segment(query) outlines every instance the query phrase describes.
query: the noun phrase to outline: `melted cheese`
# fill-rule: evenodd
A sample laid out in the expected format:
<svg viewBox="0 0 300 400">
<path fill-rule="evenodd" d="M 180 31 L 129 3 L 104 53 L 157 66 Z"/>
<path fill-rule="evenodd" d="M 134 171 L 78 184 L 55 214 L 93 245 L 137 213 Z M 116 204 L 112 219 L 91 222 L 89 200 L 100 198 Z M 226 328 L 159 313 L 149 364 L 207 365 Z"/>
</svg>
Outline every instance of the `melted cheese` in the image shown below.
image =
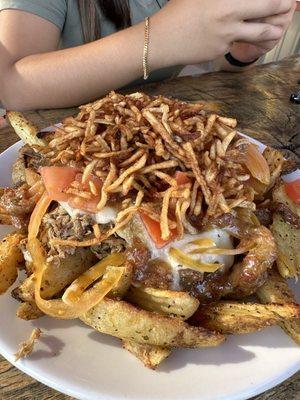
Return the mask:
<svg viewBox="0 0 300 400">
<path fill-rule="evenodd" d="M 221 229 L 213 229 L 198 234 L 192 235 L 188 234 L 184 236 L 182 240 L 173 242 L 164 248 L 167 253 L 170 247 L 178 248 L 185 253 L 188 253 L 192 250 L 198 249 L 196 245 L 189 243 L 197 239 L 204 238 L 208 238 L 213 240 L 217 248 L 221 248 L 232 249 L 233 247 L 232 241 L 230 235 L 225 231 Z M 204 251 L 202 254 L 189 254 L 189 256 L 195 260 L 200 261 L 204 263 L 218 263 L 223 264 L 225 269 L 229 269 L 233 264 L 234 260 L 234 256 L 229 255 L 211 254 L 207 254 L 206 255 Z M 178 266 L 176 262 L 168 255 L 169 260 L 172 265 L 173 266 L 188 268 L 186 265 Z"/>
<path fill-rule="evenodd" d="M 131 222 L 124 228 L 116 233 L 130 244 L 134 237 L 138 237 L 148 248 L 151 254 L 151 260 L 159 259 L 168 263 L 172 267 L 173 281 L 173 290 L 179 290 L 180 277 L 179 274 L 180 269 L 189 268 L 187 265 L 180 265 L 168 254 L 171 247 L 177 248 L 186 253 L 197 248 L 197 245 L 189 243 L 197 239 L 204 238 L 212 239 L 217 248 L 225 248 L 232 249 L 233 245 L 231 237 L 225 230 L 219 229 L 212 229 L 195 235 L 186 234 L 183 239 L 172 242 L 160 249 L 156 248 L 145 227 L 140 218 L 136 215 Z M 115 208 L 106 206 L 100 212 L 93 214 L 85 212 L 81 210 L 72 208 L 67 202 L 60 202 L 60 204 L 71 217 L 74 218 L 79 215 L 89 214 L 98 224 L 106 224 L 115 221 L 117 213 Z M 229 255 L 211 254 L 206 254 L 204 252 L 200 254 L 189 254 L 190 257 L 204 263 L 219 263 L 224 265 L 224 270 L 228 270 L 234 263 L 234 256 Z"/>
<path fill-rule="evenodd" d="M 185 268 L 190 268 L 185 265 L 178 265 L 178 263 L 169 256 L 169 251 L 171 247 L 177 248 L 186 253 L 197 248 L 197 246 L 189 243 L 192 241 L 202 238 L 212 239 L 218 248 L 224 248 L 233 249 L 233 244 L 230 235 L 225 231 L 221 229 L 214 229 L 194 235 L 186 234 L 182 240 L 174 241 L 161 249 L 157 249 L 142 221 L 136 214 L 131 222 L 124 228 L 122 230 L 117 232 L 119 236 L 126 240 L 130 245 L 133 241 L 134 237 L 138 237 L 141 241 L 150 251 L 152 260 L 158 259 L 166 262 L 172 267 L 173 281 L 172 290 L 179 290 L 180 286 L 180 281 L 179 270 Z M 218 263 L 223 264 L 225 270 L 229 269 L 233 264 L 234 260 L 234 256 L 210 254 L 201 253 L 203 254 L 189 254 L 190 257 L 204 263 Z"/>
<path fill-rule="evenodd" d="M 182 264 L 180 265 L 168 254 L 171 247 L 177 248 L 186 253 L 197 248 L 197 245 L 189 243 L 197 239 L 204 238 L 208 238 L 213 240 L 218 248 L 225 248 L 232 249 L 233 247 L 232 241 L 230 235 L 222 229 L 213 229 L 201 233 L 192 235 L 190 234 L 185 235 L 183 239 L 171 243 L 159 250 L 155 249 L 160 253 L 159 258 L 163 259 L 171 265 L 173 276 L 173 290 L 179 290 L 180 286 L 180 278 L 179 271 L 182 269 L 189 268 L 189 266 Z M 203 254 L 189 254 L 190 257 L 198 261 L 205 263 L 219 263 L 224 265 L 225 270 L 229 269 L 234 264 L 234 256 L 210 254 L 201 253 Z"/>
</svg>

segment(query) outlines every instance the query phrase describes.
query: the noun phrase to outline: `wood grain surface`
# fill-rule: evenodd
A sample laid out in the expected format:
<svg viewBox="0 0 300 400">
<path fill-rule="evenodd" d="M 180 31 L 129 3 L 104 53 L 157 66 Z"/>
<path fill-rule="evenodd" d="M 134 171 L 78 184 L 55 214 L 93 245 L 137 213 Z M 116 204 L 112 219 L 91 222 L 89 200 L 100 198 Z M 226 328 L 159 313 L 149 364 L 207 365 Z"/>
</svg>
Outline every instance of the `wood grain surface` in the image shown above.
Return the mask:
<svg viewBox="0 0 300 400">
<path fill-rule="evenodd" d="M 206 102 L 206 107 L 224 115 L 236 117 L 239 122 L 239 129 L 265 143 L 281 149 L 287 157 L 299 162 L 300 156 L 300 105 L 292 104 L 289 100 L 291 93 L 300 90 L 300 56 L 288 57 L 280 62 L 256 67 L 251 70 L 238 74 L 221 72 L 207 74 L 197 77 L 187 77 L 174 79 L 137 88 L 151 94 L 161 94 L 175 97 L 188 101 L 202 100 Z M 0 356 L 0 400 L 70 400 L 71 398 L 55 391 L 38 382 L 19 371 Z M 300 400 L 300 373 L 298 373 L 280 385 L 256 397 L 255 400 Z M 76 109 L 64 109 L 62 110 L 48 110 L 28 112 L 25 114 L 41 128 L 60 121 L 64 116 L 76 113 Z M 18 138 L 9 127 L 0 131 L 0 153 L 18 140 Z"/>
</svg>

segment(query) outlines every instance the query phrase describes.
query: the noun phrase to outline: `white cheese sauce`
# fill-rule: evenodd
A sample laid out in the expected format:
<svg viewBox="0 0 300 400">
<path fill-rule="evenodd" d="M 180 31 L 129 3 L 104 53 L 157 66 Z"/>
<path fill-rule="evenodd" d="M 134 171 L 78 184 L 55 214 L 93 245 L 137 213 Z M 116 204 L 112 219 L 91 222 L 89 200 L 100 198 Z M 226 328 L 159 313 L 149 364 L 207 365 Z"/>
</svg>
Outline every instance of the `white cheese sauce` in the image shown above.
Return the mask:
<svg viewBox="0 0 300 400">
<path fill-rule="evenodd" d="M 101 224 L 107 224 L 115 221 L 117 214 L 117 213 L 116 209 L 112 207 L 106 206 L 100 211 L 96 213 L 89 213 L 82 210 L 71 207 L 67 202 L 59 202 L 59 203 L 64 210 L 69 214 L 71 218 L 76 218 L 76 216 L 81 215 L 89 215 L 96 223 Z"/>
<path fill-rule="evenodd" d="M 116 233 L 129 243 L 132 243 L 133 238 L 137 237 L 146 245 L 150 252 L 152 260 L 158 259 L 167 262 L 172 269 L 173 281 L 172 290 L 179 290 L 180 284 L 180 278 L 179 273 L 180 269 L 189 268 L 187 265 L 179 264 L 168 254 L 171 247 L 176 248 L 186 253 L 197 248 L 197 245 L 190 243 L 194 240 L 204 238 L 211 239 L 215 244 L 217 248 L 223 248 L 232 249 L 233 245 L 231 237 L 225 230 L 219 229 L 213 229 L 197 234 L 186 234 L 183 239 L 171 242 L 162 248 L 158 249 L 148 233 L 147 230 L 137 214 L 132 221 L 124 228 Z M 82 210 L 73 208 L 66 202 L 59 202 L 72 219 L 79 215 L 83 215 L 87 214 L 91 216 L 96 223 L 101 224 L 114 223 L 118 212 L 115 208 L 107 206 L 95 214 L 86 212 Z M 228 255 L 208 254 L 202 253 L 200 254 L 189 254 L 189 256 L 195 260 L 205 263 L 219 263 L 224 265 L 224 269 L 227 270 L 234 264 L 234 256 Z"/>
<path fill-rule="evenodd" d="M 190 268 L 188 265 L 180 264 L 169 255 L 169 251 L 171 247 L 178 249 L 185 253 L 187 253 L 198 248 L 195 244 L 191 244 L 191 242 L 197 239 L 204 238 L 213 240 L 217 248 L 225 248 L 232 249 L 233 247 L 232 241 L 230 235 L 222 229 L 213 229 L 197 234 L 186 234 L 182 240 L 174 241 L 159 250 L 160 255 L 159 258 L 163 259 L 171 265 L 173 276 L 173 290 L 179 290 L 180 286 L 180 277 L 179 273 L 180 269 Z M 229 269 L 233 264 L 235 256 L 211 254 L 205 254 L 205 252 L 200 254 L 188 254 L 190 258 L 205 263 L 219 263 L 224 265 L 225 270 Z"/>
<path fill-rule="evenodd" d="M 128 242 L 131 243 L 134 237 L 138 237 L 142 242 L 150 251 L 152 260 L 158 259 L 167 262 L 172 269 L 173 281 L 172 290 L 179 290 L 180 286 L 180 278 L 179 273 L 180 269 L 189 268 L 187 265 L 180 265 L 173 259 L 169 255 L 169 251 L 171 247 L 177 248 L 186 253 L 197 248 L 197 246 L 189 242 L 202 238 L 205 238 L 213 240 L 217 248 L 225 248 L 232 249 L 233 245 L 231 237 L 225 230 L 219 229 L 213 229 L 197 234 L 186 234 L 183 239 L 172 242 L 160 249 L 156 247 L 148 232 L 140 218 L 136 215 L 126 227 L 117 233 Z M 223 264 L 225 270 L 229 269 L 234 263 L 234 256 L 226 255 L 208 254 L 203 253 L 199 254 L 189 254 L 190 257 L 204 263 L 218 263 Z"/>
</svg>

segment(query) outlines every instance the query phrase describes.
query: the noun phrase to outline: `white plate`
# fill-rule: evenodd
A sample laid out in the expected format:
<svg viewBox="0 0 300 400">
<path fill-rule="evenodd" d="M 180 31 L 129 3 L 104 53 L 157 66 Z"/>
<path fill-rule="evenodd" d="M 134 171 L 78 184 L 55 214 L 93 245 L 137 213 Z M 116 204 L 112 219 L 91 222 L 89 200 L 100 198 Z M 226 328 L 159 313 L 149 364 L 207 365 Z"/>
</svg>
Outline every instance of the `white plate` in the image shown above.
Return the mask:
<svg viewBox="0 0 300 400">
<path fill-rule="evenodd" d="M 278 384 L 300 369 L 300 350 L 289 337 L 276 327 L 269 328 L 259 333 L 227 337 L 227 341 L 219 347 L 200 350 L 175 350 L 156 372 L 144 368 L 141 363 L 126 351 L 121 349 L 120 340 L 99 334 L 78 321 L 58 321 L 46 317 L 32 322 L 25 322 L 14 317 L 18 303 L 8 294 L 0 298 L 0 350 L 1 354 L 18 368 L 41 382 L 75 398 L 91 400 L 149 399 L 158 400 L 192 399 L 211 400 L 228 400 L 245 399 L 258 394 Z M 40 327 L 44 333 L 30 358 L 14 363 L 13 354 L 21 341 L 28 337 L 33 327 Z M 21 144 L 17 143 L 0 156 L 0 186 L 10 185 L 11 165 Z M 300 285 L 294 287 L 300 300 Z M 0 227 L 1 236 L 7 231 L 4 227 Z"/>
</svg>

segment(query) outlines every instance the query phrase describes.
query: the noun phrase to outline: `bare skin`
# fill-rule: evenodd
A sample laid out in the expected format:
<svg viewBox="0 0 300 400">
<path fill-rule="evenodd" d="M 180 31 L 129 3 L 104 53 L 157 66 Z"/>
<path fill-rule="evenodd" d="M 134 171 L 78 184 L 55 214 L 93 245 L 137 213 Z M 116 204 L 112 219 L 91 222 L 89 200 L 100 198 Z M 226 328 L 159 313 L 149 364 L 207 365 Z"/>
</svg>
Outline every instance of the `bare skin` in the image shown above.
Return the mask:
<svg viewBox="0 0 300 400">
<path fill-rule="evenodd" d="M 97 98 L 110 90 L 124 86 L 142 75 L 142 60 L 144 24 L 139 24 L 89 44 L 63 50 L 57 50 L 60 36 L 60 31 L 55 25 L 35 15 L 15 10 L 5 10 L 0 13 L 0 100 L 7 109 L 59 108 L 77 105 Z M 272 48 L 282 36 L 289 23 L 295 7 L 295 0 L 170 0 L 168 4 L 151 18 L 151 36 L 149 62 L 151 70 L 176 65 L 183 65 L 211 60 L 220 59 L 227 51 L 232 49 L 233 55 L 243 61 L 251 61 Z M 220 69 L 233 69 L 221 60 Z"/>
</svg>

